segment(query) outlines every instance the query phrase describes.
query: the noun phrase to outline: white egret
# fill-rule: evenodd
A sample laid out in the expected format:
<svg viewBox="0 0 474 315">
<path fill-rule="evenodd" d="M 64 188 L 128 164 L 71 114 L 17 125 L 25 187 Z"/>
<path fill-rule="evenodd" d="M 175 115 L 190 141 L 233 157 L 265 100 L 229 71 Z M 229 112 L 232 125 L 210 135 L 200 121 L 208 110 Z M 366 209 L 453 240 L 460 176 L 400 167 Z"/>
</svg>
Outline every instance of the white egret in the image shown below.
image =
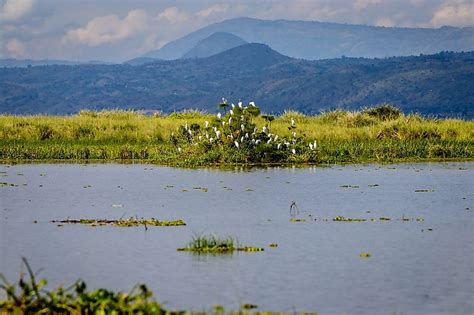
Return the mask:
<svg viewBox="0 0 474 315">
<path fill-rule="evenodd" d="M 279 151 L 281 147 L 281 143 L 278 143 L 277 148 Z"/>
<path fill-rule="evenodd" d="M 267 142 L 268 145 L 272 140 L 272 138 L 269 138 L 269 140 Z"/>
<path fill-rule="evenodd" d="M 219 131 L 214 132 L 216 133 L 216 137 L 217 139 L 220 138 L 221 132 Z"/>
<path fill-rule="evenodd" d="M 264 133 L 268 132 L 267 131 L 267 127 L 265 126 L 263 126 L 262 131 Z"/>
<path fill-rule="evenodd" d="M 241 129 L 243 132 L 245 128 L 244 124 L 241 124 Z"/>
<path fill-rule="evenodd" d="M 234 143 L 237 149 L 239 149 L 239 144 L 236 140 Z"/>
<path fill-rule="evenodd" d="M 211 137 L 209 139 L 210 143 L 212 143 L 214 139 Z"/>
<path fill-rule="evenodd" d="M 235 105 L 232 103 L 231 105 L 233 110 L 235 107 Z"/>
<path fill-rule="evenodd" d="M 296 154 L 296 151 L 293 147 L 292 152 L 294 154 Z"/>
<path fill-rule="evenodd" d="M 296 138 L 296 132 L 293 131 L 292 134 L 293 137 Z"/>
<path fill-rule="evenodd" d="M 262 141 L 259 139 L 257 140 L 256 140 L 255 144 L 257 145 Z"/>
<path fill-rule="evenodd" d="M 229 118 L 228 122 L 229 124 L 229 126 L 232 122 L 232 118 Z"/>
<path fill-rule="evenodd" d="M 241 143 L 243 143 L 244 137 L 243 135 L 240 140 Z"/>
<path fill-rule="evenodd" d="M 317 145 L 317 143 L 315 139 L 313 143 L 314 149 L 316 149 Z"/>
<path fill-rule="evenodd" d="M 218 113 L 217 115 L 218 119 L 221 119 L 221 113 Z"/>
<path fill-rule="evenodd" d="M 205 128 L 208 128 L 209 124 L 209 122 L 207 121 L 205 121 Z"/>
<path fill-rule="evenodd" d="M 178 151 L 180 154 L 182 150 L 179 146 L 178 149 Z"/>
<path fill-rule="evenodd" d="M 291 126 L 294 127 L 295 125 L 295 121 L 292 117 L 291 122 Z"/>
<path fill-rule="evenodd" d="M 252 101 L 248 103 L 250 104 L 248 105 L 255 107 L 256 106 L 254 102 Z"/>
<path fill-rule="evenodd" d="M 222 121 L 222 126 L 225 126 L 226 122 L 224 121 Z"/>
<path fill-rule="evenodd" d="M 249 134 L 247 132 L 245 135 L 245 138 L 249 139 L 247 138 L 249 138 Z"/>
<path fill-rule="evenodd" d="M 231 116 L 232 115 L 234 114 L 234 113 L 232 109 L 229 111 Z"/>
<path fill-rule="evenodd" d="M 313 150 L 313 145 L 311 142 L 309 145 L 310 150 Z"/>
<path fill-rule="evenodd" d="M 238 103 L 239 108 L 242 108 L 242 103 L 240 100 Z"/>
<path fill-rule="evenodd" d="M 278 138 L 278 135 L 275 135 L 274 141 L 275 139 L 275 142 Z"/>
</svg>

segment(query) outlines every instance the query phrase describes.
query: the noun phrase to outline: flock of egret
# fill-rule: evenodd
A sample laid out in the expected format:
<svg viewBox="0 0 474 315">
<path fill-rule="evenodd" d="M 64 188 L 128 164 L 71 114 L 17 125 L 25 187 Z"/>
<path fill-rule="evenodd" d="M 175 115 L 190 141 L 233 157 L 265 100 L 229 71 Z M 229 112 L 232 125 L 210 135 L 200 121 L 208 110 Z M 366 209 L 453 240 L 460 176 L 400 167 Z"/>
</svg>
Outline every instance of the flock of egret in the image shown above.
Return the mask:
<svg viewBox="0 0 474 315">
<path fill-rule="evenodd" d="M 297 128 L 295 119 L 291 118 L 290 125 L 288 129 L 292 130 L 291 137 L 282 137 L 272 133 L 268 125 L 262 126 L 261 133 L 251 119 L 261 114 L 254 102 L 249 102 L 247 106 L 243 106 L 243 104 L 240 100 L 236 105 L 231 103 L 231 109 L 225 114 L 218 113 L 213 121 L 205 121 L 203 128 L 196 124 L 189 126 L 186 122 L 183 132 L 191 144 L 207 143 L 213 145 L 229 144 L 237 149 L 254 149 L 265 144 L 266 149 L 274 149 L 287 151 L 296 154 L 302 147 L 307 145 L 307 148 L 312 151 L 316 150 L 317 146 L 317 142 L 302 144 L 302 138 L 298 136 L 295 130 Z M 223 105 L 227 106 L 227 101 L 223 99 Z M 181 153 L 181 147 L 177 150 Z"/>
</svg>

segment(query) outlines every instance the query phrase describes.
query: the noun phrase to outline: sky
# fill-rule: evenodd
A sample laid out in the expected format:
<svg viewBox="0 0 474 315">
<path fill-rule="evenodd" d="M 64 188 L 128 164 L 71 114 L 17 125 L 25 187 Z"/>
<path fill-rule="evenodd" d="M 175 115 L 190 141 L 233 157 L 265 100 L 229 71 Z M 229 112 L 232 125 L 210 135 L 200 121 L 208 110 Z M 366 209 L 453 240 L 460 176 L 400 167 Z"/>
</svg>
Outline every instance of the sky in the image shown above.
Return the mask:
<svg viewBox="0 0 474 315">
<path fill-rule="evenodd" d="M 285 19 L 372 25 L 390 27 L 413 27 L 436 28 L 443 26 L 474 27 L 474 0 L 244 0 L 226 1 L 204 0 L 9 0 L 0 0 L 0 58 L 37 59 L 58 59 L 80 61 L 99 60 L 103 61 L 120 62 L 139 56 L 151 50 L 159 48 L 169 42 L 207 25 L 236 17 L 251 17 L 265 19 Z"/>
</svg>

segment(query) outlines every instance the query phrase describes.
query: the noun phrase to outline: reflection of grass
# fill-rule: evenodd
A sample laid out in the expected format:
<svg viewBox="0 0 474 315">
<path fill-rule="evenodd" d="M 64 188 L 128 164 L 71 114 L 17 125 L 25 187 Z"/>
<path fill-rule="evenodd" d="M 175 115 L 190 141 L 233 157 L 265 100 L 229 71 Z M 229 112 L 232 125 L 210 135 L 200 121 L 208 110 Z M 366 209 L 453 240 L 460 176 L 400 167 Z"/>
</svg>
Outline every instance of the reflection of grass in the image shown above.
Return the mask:
<svg viewBox="0 0 474 315">
<path fill-rule="evenodd" d="M 251 118 L 258 131 L 266 125 L 271 129 L 271 133 L 290 139 L 294 131 L 307 143 L 317 140 L 317 148 L 310 151 L 307 145 L 296 146 L 296 154 L 280 151 L 271 152 L 271 146 L 277 143 L 273 140 L 258 150 L 258 160 L 252 160 L 236 147 L 228 146 L 185 145 L 184 140 L 176 137 L 182 125 L 201 126 L 200 133 L 204 132 L 205 121 L 209 121 L 212 126 L 216 123 L 216 116 L 194 112 L 177 113 L 166 116 L 147 116 L 134 112 L 121 111 L 85 112 L 71 116 L 0 116 L 0 160 L 147 160 L 162 164 L 189 166 L 234 163 L 263 163 L 268 162 L 291 163 L 385 162 L 436 159 L 474 159 L 474 122 L 457 119 L 432 119 L 414 115 L 395 114 L 390 112 L 367 110 L 359 112 L 349 112 L 338 110 L 314 116 L 307 116 L 294 112 L 289 112 L 273 120 L 270 126 L 263 116 Z M 289 128 L 292 118 L 295 122 L 296 129 Z"/>
<path fill-rule="evenodd" d="M 51 221 L 52 223 L 71 224 L 80 224 L 94 226 L 101 226 L 110 225 L 115 226 L 122 227 L 147 226 L 181 226 L 187 224 L 182 220 L 173 220 L 175 221 L 158 220 L 153 218 L 149 219 L 141 219 L 130 217 L 132 218 L 126 219 L 111 220 L 105 219 L 75 219 L 55 220 Z"/>
<path fill-rule="evenodd" d="M 195 237 L 188 243 L 186 247 L 182 248 L 178 248 L 178 251 L 203 252 L 201 253 L 230 253 L 234 251 L 245 251 L 249 252 L 256 251 L 263 251 L 263 248 L 248 246 L 240 246 L 236 239 L 230 236 L 224 237 L 226 238 L 221 238 L 215 235 L 204 235 Z"/>
</svg>

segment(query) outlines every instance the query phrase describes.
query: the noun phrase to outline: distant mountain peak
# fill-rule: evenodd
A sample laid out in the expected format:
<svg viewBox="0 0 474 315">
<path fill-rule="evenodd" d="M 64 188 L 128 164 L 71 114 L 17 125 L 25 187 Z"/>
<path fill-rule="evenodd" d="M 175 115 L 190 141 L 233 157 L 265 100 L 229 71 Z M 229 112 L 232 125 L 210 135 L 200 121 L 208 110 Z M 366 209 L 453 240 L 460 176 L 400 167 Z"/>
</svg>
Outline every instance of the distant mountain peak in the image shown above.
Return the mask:
<svg viewBox="0 0 474 315">
<path fill-rule="evenodd" d="M 220 53 L 224 51 L 247 43 L 246 41 L 239 37 L 233 34 L 226 32 L 215 32 L 209 36 L 199 41 L 195 46 L 182 56 L 182 58 L 202 58 L 211 56 Z"/>
<path fill-rule="evenodd" d="M 249 43 L 232 48 L 220 53 L 204 59 L 202 64 L 224 64 L 222 65 L 231 64 L 238 65 L 243 69 L 259 69 L 267 67 L 293 59 L 283 55 L 274 50 L 266 44 L 254 43 Z"/>
</svg>

